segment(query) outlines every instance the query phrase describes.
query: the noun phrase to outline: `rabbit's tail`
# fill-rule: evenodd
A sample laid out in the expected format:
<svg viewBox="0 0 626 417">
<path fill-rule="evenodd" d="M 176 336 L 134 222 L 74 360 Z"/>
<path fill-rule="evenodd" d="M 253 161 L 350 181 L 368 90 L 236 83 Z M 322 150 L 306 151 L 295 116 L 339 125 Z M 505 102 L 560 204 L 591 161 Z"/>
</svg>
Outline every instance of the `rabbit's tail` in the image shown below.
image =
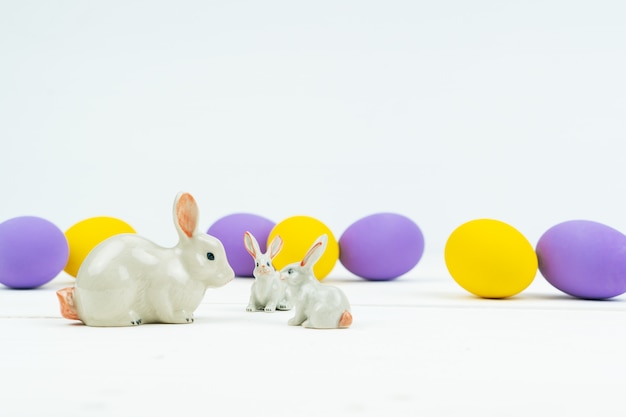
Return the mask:
<svg viewBox="0 0 626 417">
<path fill-rule="evenodd" d="M 68 319 L 76 320 L 80 320 L 78 315 L 74 301 L 74 287 L 68 287 L 57 291 L 56 293 L 60 303 L 60 307 L 62 316 Z"/>
<path fill-rule="evenodd" d="M 338 327 L 342 328 L 346 328 L 350 326 L 352 323 L 352 317 L 351 312 L 347 310 L 342 313 L 342 314 L 339 320 Z"/>
</svg>

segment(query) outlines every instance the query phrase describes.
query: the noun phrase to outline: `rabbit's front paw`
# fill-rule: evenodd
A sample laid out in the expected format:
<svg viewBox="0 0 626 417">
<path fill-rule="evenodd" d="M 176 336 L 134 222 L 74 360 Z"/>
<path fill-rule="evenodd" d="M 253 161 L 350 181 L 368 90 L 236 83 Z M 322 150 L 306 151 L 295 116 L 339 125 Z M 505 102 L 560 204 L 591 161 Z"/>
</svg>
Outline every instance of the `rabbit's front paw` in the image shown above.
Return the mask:
<svg viewBox="0 0 626 417">
<path fill-rule="evenodd" d="M 265 306 L 264 311 L 267 312 L 274 312 L 276 309 L 276 304 L 269 304 Z"/>
<path fill-rule="evenodd" d="M 307 318 L 305 317 L 301 317 L 295 316 L 288 321 L 288 325 L 294 326 L 298 326 L 302 324 L 302 322 Z"/>
<path fill-rule="evenodd" d="M 249 305 L 246 307 L 246 311 L 248 312 L 252 312 L 256 311 L 256 309 L 254 305 Z"/>
<path fill-rule="evenodd" d="M 142 320 L 140 316 L 134 311 L 131 310 L 129 313 L 131 326 L 132 325 L 135 326 L 141 325 L 142 324 Z"/>
<path fill-rule="evenodd" d="M 285 302 L 282 302 L 277 305 L 277 309 L 281 311 L 287 311 L 291 309 L 291 305 L 289 303 Z"/>
</svg>

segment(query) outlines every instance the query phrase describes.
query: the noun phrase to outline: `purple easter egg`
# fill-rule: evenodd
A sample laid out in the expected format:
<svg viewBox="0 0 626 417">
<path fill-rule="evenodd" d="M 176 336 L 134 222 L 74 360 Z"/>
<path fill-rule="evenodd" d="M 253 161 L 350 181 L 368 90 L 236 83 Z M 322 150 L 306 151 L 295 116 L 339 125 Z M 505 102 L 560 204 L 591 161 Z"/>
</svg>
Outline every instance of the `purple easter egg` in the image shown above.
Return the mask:
<svg viewBox="0 0 626 417">
<path fill-rule="evenodd" d="M 605 299 L 614 297 L 626 292 L 626 235 L 612 228 L 597 222 L 582 220 L 574 220 L 557 224 L 545 232 L 540 238 L 536 247 L 540 272 L 547 281 L 557 289 L 574 297 L 588 299 Z"/>
<path fill-rule="evenodd" d="M 424 250 L 424 240 L 422 232 L 414 222 L 405 216 L 393 213 L 377 213 L 363 218 L 355 222 L 347 228 L 340 238 L 339 242 L 340 250 L 340 261 L 350 272 L 364 279 L 379 281 L 392 280 L 410 271 L 420 260 Z"/>
<path fill-rule="evenodd" d="M 29 289 L 38 287 L 54 279 L 63 269 L 67 262 L 69 254 L 69 247 L 64 233 L 56 226 L 47 220 L 32 216 L 24 216 L 10 219 L 0 224 L 0 283 L 15 289 Z"/>
<path fill-rule="evenodd" d="M 252 277 L 255 264 L 253 259 L 244 246 L 244 234 L 247 230 L 252 233 L 258 241 L 261 251 L 265 252 L 267 238 L 275 225 L 273 221 L 258 215 L 246 213 L 237 213 L 223 217 L 210 226 L 207 233 L 219 239 L 224 246 L 229 263 L 238 277 Z"/>
</svg>

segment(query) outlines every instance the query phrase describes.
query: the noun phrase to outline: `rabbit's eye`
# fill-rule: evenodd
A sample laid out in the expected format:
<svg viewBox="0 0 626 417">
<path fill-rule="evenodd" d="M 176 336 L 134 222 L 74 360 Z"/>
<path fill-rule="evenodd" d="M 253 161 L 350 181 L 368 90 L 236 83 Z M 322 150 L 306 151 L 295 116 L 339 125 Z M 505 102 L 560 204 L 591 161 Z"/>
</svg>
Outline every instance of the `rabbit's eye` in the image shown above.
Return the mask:
<svg viewBox="0 0 626 417">
<path fill-rule="evenodd" d="M 212 252 L 208 252 L 207 255 L 207 259 L 211 261 L 213 261 L 215 258 L 214 254 Z"/>
<path fill-rule="evenodd" d="M 256 262 L 256 267 L 259 267 L 259 262 Z"/>
<path fill-rule="evenodd" d="M 266 265 L 267 266 L 269 267 L 270 266 L 270 262 L 267 262 Z"/>
<path fill-rule="evenodd" d="M 294 270 L 293 268 L 289 268 L 287 271 L 288 274 L 293 274 Z"/>
</svg>

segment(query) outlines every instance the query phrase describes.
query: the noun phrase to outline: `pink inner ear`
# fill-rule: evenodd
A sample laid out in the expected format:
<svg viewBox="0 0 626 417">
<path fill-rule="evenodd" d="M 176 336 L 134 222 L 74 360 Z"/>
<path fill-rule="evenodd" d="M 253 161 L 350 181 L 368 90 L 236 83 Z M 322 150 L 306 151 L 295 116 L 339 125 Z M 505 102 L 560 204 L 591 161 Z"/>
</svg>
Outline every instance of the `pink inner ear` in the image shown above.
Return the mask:
<svg viewBox="0 0 626 417">
<path fill-rule="evenodd" d="M 244 235 L 244 246 L 249 254 L 254 258 L 256 258 L 256 252 L 254 251 L 254 247 L 251 240 L 250 236 L 247 231 Z"/>
<path fill-rule="evenodd" d="M 317 242 L 307 253 L 301 263 L 301 266 L 305 266 L 309 261 L 309 260 L 311 257 L 322 244 L 322 242 Z"/>
<path fill-rule="evenodd" d="M 184 193 L 177 202 L 176 213 L 179 225 L 184 233 L 189 237 L 192 237 L 197 225 L 198 217 L 198 208 L 195 199 L 189 193 Z"/>
<path fill-rule="evenodd" d="M 280 237 L 281 236 L 276 236 L 272 242 L 270 244 L 270 258 L 273 258 L 272 259 L 279 253 L 282 248 L 284 243 Z"/>
</svg>

